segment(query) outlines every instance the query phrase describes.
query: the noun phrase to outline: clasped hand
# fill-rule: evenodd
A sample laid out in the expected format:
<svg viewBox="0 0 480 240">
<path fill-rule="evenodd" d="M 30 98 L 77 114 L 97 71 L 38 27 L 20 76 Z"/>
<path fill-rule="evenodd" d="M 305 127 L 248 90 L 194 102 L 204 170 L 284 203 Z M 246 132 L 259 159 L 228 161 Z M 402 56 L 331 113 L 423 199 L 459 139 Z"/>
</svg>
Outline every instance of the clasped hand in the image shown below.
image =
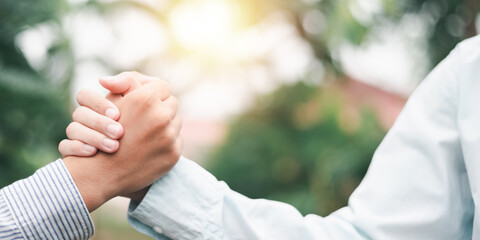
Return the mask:
<svg viewBox="0 0 480 240">
<path fill-rule="evenodd" d="M 116 196 L 126 196 L 138 201 L 142 199 L 151 184 L 172 169 L 180 157 L 182 144 L 180 135 L 181 121 L 177 114 L 178 102 L 175 97 L 171 96 L 169 86 L 165 81 L 133 72 L 125 72 L 113 77 L 100 78 L 100 84 L 111 92 L 105 98 L 93 91 L 83 89 L 76 98 L 80 106 L 73 113 L 73 121 L 67 128 L 67 140 L 63 140 L 59 145 L 59 151 L 64 156 L 63 160 L 76 184 L 89 211 L 93 211 L 105 202 Z"/>
</svg>

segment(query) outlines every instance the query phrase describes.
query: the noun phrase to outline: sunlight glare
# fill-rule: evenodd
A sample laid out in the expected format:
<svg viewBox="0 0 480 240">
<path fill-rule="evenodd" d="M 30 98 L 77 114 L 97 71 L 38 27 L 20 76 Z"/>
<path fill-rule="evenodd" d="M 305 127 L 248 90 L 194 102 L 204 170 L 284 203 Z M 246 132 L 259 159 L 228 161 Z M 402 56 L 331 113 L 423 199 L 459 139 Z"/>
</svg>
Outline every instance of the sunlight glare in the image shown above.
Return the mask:
<svg viewBox="0 0 480 240">
<path fill-rule="evenodd" d="M 222 0 L 200 0 L 196 1 L 188 1 L 174 8 L 170 16 L 170 28 L 171 26 L 175 38 L 181 46 L 189 50 L 204 51 L 214 50 L 219 47 L 223 47 L 228 41 L 233 30 L 234 21 L 232 16 L 233 12 L 232 6 Z"/>
</svg>

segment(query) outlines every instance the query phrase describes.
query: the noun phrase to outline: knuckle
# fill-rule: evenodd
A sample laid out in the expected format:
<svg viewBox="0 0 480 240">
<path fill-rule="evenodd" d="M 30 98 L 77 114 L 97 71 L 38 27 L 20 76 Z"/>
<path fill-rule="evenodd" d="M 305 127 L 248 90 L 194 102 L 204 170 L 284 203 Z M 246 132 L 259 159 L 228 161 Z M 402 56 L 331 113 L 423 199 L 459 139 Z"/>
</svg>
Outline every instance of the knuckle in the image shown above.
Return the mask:
<svg viewBox="0 0 480 240">
<path fill-rule="evenodd" d="M 146 89 L 144 94 L 146 95 L 146 100 L 150 102 L 151 101 L 152 101 L 156 100 L 157 96 L 158 93 L 153 89 Z"/>
<path fill-rule="evenodd" d="M 75 122 L 71 122 L 67 127 L 66 130 L 66 134 L 69 139 L 72 139 L 74 136 L 76 128 L 77 130 L 78 125 L 79 124 Z"/>
<path fill-rule="evenodd" d="M 154 117 L 156 119 L 154 119 L 157 124 L 157 126 L 161 127 L 165 127 L 170 124 L 171 120 L 170 115 L 171 117 L 171 111 L 163 110 L 163 109 L 160 111 L 156 111 L 156 113 Z"/>
<path fill-rule="evenodd" d="M 125 71 L 127 72 L 123 72 L 122 74 L 126 79 L 130 80 L 134 80 L 138 77 L 139 73 L 135 71 Z"/>
<path fill-rule="evenodd" d="M 165 81 L 161 80 L 160 82 L 162 83 L 161 87 L 163 90 L 166 96 L 170 96 L 171 92 L 171 87 L 169 83 Z"/>
<path fill-rule="evenodd" d="M 176 107 L 174 108 L 178 108 L 179 104 L 179 101 L 177 97 L 173 96 L 171 96 L 172 100 L 172 104 Z"/>
<path fill-rule="evenodd" d="M 139 77 L 141 74 L 137 71 L 129 71 L 129 74 L 133 77 Z"/>
<path fill-rule="evenodd" d="M 92 116 L 91 123 L 93 127 L 93 128 L 98 129 L 106 128 L 104 121 L 102 121 L 102 117 L 100 115 L 96 114 Z"/>
<path fill-rule="evenodd" d="M 182 150 L 183 146 L 183 142 L 181 138 L 178 138 L 176 143 L 173 147 L 171 152 L 172 156 L 173 160 L 174 158 L 175 163 L 177 162 L 181 155 Z"/>
<path fill-rule="evenodd" d="M 165 121 L 170 122 L 171 118 L 172 120 L 172 115 L 174 115 L 174 111 L 170 110 L 172 109 L 166 108 L 167 109 L 162 109 L 161 113 L 163 114 L 161 116 Z"/>
<path fill-rule="evenodd" d="M 170 119 L 174 119 L 176 116 L 176 110 L 172 110 L 170 111 L 169 112 L 169 116 L 168 114 L 169 118 Z"/>
<path fill-rule="evenodd" d="M 83 150 L 82 148 L 82 144 L 79 144 L 78 140 L 75 145 L 74 142 L 71 142 L 71 150 L 74 154 L 75 153 L 81 154 Z"/>
<path fill-rule="evenodd" d="M 161 100 L 165 100 L 170 96 L 170 92 L 171 92 L 170 86 L 167 82 L 162 80 L 157 80 L 159 81 L 155 81 L 151 84 L 149 84 L 150 88 L 148 88 L 154 90 Z"/>
<path fill-rule="evenodd" d="M 73 121 L 77 121 L 79 120 L 81 115 L 82 115 L 83 110 L 81 106 L 79 107 L 77 107 L 72 114 L 72 117 Z"/>
<path fill-rule="evenodd" d="M 102 144 L 104 137 L 103 139 L 102 135 L 92 135 L 90 136 L 84 140 L 85 143 L 89 145 L 93 146 L 97 148 L 102 149 L 102 151 L 107 152 L 108 149 L 103 147 L 103 142 Z"/>
<path fill-rule="evenodd" d="M 170 144 L 174 144 L 175 142 L 176 136 L 176 132 L 174 128 L 169 128 L 165 131 L 165 135 L 164 136 L 168 143 Z"/>
<path fill-rule="evenodd" d="M 159 81 L 157 84 L 158 89 L 158 93 L 163 101 L 169 98 L 171 94 L 171 89 L 169 84 L 165 81 Z"/>
<path fill-rule="evenodd" d="M 177 98 L 173 96 L 170 96 L 170 103 L 171 101 L 170 105 L 169 105 L 173 112 L 176 113 L 178 109 L 179 105 L 179 102 Z"/>
<path fill-rule="evenodd" d="M 141 89 L 143 90 L 138 90 L 138 91 L 134 96 L 134 102 L 140 106 L 150 107 L 151 106 L 155 104 L 158 99 L 157 98 L 156 92 L 152 89 Z"/>
<path fill-rule="evenodd" d="M 79 103 L 83 102 L 83 100 L 87 97 L 88 93 L 89 92 L 85 89 L 81 89 L 78 93 L 76 97 L 77 102 Z"/>
<path fill-rule="evenodd" d="M 68 146 L 68 140 L 65 139 L 61 141 L 58 146 L 58 151 L 62 154 L 60 155 L 65 156 L 67 154 Z"/>
<path fill-rule="evenodd" d="M 181 117 L 181 116 L 176 115 L 178 116 L 176 116 L 178 123 L 178 128 L 181 129 L 183 125 L 183 121 Z"/>
</svg>

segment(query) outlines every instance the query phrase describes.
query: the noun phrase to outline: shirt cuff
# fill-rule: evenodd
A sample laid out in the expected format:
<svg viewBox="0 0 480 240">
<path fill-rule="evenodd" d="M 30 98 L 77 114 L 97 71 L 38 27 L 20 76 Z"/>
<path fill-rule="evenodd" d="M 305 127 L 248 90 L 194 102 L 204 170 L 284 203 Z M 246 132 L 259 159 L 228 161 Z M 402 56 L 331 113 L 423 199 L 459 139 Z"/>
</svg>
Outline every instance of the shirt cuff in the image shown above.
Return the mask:
<svg viewBox="0 0 480 240">
<path fill-rule="evenodd" d="M 175 167 L 166 175 L 154 183 L 140 204 L 138 204 L 132 201 L 129 208 L 129 218 L 130 222 L 140 222 L 173 239 L 222 239 L 221 224 L 214 221 L 216 219 L 221 219 L 221 212 L 211 206 L 218 206 L 223 200 L 222 190 L 223 184 L 207 171 L 192 161 L 185 158 L 181 157 Z M 139 224 L 131 224 L 135 226 Z"/>
<path fill-rule="evenodd" d="M 33 175 L 28 178 L 20 180 L 0 190 L 17 226 L 25 239 L 87 239 L 93 236 L 94 230 L 93 222 L 79 192 L 62 160 L 60 159 L 36 171 Z"/>
</svg>

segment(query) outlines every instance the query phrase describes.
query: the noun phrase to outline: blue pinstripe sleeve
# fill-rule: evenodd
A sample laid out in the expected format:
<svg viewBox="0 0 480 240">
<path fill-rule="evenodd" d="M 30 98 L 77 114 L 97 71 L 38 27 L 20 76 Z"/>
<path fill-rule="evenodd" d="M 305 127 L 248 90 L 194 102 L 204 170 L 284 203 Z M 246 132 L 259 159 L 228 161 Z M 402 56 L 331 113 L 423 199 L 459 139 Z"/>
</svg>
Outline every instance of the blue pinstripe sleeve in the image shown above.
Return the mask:
<svg viewBox="0 0 480 240">
<path fill-rule="evenodd" d="M 33 175 L 28 178 L 20 180 L 0 190 L 0 239 L 87 239 L 93 236 L 94 231 L 94 227 L 88 211 L 68 171 L 60 159 L 40 169 Z"/>
</svg>

